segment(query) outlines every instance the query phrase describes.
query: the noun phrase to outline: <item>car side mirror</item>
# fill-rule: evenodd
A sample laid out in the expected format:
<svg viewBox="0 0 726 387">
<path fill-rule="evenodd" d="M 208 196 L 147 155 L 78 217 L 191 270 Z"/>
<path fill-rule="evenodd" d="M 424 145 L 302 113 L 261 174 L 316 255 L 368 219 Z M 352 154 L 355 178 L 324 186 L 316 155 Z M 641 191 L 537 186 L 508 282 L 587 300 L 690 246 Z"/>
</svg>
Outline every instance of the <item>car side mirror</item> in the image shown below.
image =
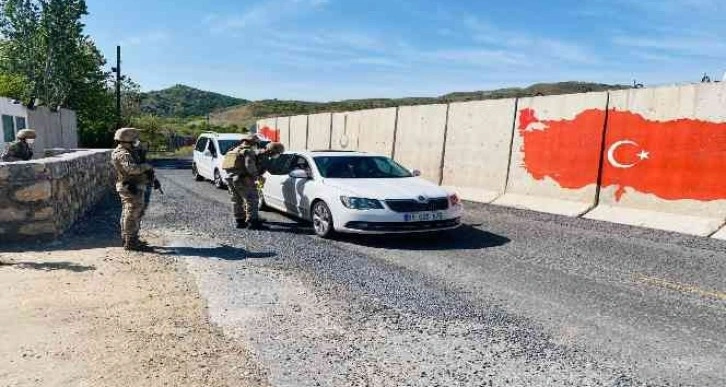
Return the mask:
<svg viewBox="0 0 726 387">
<path fill-rule="evenodd" d="M 289 174 L 290 177 L 297 179 L 308 179 L 309 177 L 308 173 L 305 170 L 301 169 L 294 169 L 296 170 L 292 170 Z"/>
<path fill-rule="evenodd" d="M 415 169 L 412 171 L 412 175 L 415 177 L 417 177 L 421 176 L 421 171 L 417 169 Z"/>
<path fill-rule="evenodd" d="M 206 149 L 203 153 L 203 155 L 208 157 L 211 156 L 211 153 L 209 149 Z"/>
</svg>

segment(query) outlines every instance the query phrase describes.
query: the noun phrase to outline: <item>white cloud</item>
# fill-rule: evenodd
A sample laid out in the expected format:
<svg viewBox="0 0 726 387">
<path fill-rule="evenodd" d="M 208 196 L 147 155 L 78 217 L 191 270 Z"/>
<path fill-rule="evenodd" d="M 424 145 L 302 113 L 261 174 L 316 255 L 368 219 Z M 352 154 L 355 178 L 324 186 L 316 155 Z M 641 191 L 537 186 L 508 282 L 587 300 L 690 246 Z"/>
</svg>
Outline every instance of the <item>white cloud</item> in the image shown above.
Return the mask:
<svg viewBox="0 0 726 387">
<path fill-rule="evenodd" d="M 444 63 L 473 65 L 480 67 L 494 67 L 504 65 L 519 65 L 526 64 L 526 58 L 522 55 L 502 50 L 490 50 L 475 48 L 464 48 L 466 49 L 443 50 L 439 50 L 428 53 L 423 53 L 423 57 Z"/>
<path fill-rule="evenodd" d="M 384 57 L 360 57 L 349 60 L 349 63 L 357 64 L 378 66 L 383 67 L 400 68 L 407 67 L 405 64 L 395 59 Z"/>
<path fill-rule="evenodd" d="M 251 27 L 259 27 L 268 26 L 291 17 L 307 10 L 318 9 L 328 4 L 330 0 L 261 0 L 240 13 L 221 16 L 214 14 L 205 16 L 202 21 L 209 26 L 212 33 L 221 33 L 241 30 Z"/>
<path fill-rule="evenodd" d="M 541 58 L 549 58 L 570 63 L 593 64 L 598 62 L 598 57 L 588 49 L 578 44 L 554 38 L 498 28 L 494 25 L 483 21 L 473 16 L 464 17 L 464 24 L 469 30 L 471 39 L 477 43 L 505 50 L 513 55 L 526 55 Z"/>
<path fill-rule="evenodd" d="M 163 31 L 151 31 L 144 34 L 128 37 L 123 39 L 118 43 L 122 46 L 131 46 L 148 45 L 163 42 L 168 40 L 170 36 L 167 32 Z"/>
<path fill-rule="evenodd" d="M 719 38 L 710 39 L 706 38 L 698 38 L 690 36 L 677 36 L 653 38 L 645 37 L 623 36 L 618 36 L 613 39 L 613 43 L 617 45 L 633 48 L 637 48 L 645 50 L 654 51 L 661 54 L 665 53 L 673 55 L 685 55 L 712 58 L 723 58 L 726 54 L 726 43 Z"/>
</svg>

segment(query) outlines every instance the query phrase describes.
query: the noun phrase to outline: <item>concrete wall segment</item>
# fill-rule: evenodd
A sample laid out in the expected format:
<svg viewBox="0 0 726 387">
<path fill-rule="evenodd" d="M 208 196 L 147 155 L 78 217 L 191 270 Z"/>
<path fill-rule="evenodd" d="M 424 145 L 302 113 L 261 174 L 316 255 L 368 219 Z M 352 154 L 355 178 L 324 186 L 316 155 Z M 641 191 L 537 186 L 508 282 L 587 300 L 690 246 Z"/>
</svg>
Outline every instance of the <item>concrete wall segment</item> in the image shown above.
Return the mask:
<svg viewBox="0 0 726 387">
<path fill-rule="evenodd" d="M 449 112 L 442 185 L 457 191 L 463 199 L 481 202 L 490 202 L 504 193 L 508 170 L 513 130 L 512 120 L 514 118 L 516 99 L 500 99 L 449 104 Z"/>
</svg>

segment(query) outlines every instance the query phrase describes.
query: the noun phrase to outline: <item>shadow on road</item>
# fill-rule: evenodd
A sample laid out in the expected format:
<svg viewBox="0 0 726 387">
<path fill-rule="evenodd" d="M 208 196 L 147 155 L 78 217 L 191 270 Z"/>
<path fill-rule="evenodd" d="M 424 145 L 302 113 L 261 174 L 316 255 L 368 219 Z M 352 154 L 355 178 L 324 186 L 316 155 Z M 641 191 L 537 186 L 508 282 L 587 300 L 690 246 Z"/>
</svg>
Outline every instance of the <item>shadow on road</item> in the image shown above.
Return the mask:
<svg viewBox="0 0 726 387">
<path fill-rule="evenodd" d="M 367 247 L 406 250 L 471 250 L 495 247 L 504 245 L 510 242 L 510 239 L 502 236 L 484 231 L 469 225 L 463 225 L 457 229 L 444 232 L 406 235 L 357 236 L 349 235 L 341 235 L 338 240 Z"/>
<path fill-rule="evenodd" d="M 251 259 L 273 258 L 278 255 L 273 252 L 250 252 L 245 249 L 224 245 L 221 246 L 213 247 L 163 247 L 162 249 L 169 250 L 166 252 L 160 252 L 161 255 L 194 256 L 193 257 L 213 258 L 232 261 Z"/>
<path fill-rule="evenodd" d="M 14 262 L 10 263 L 3 263 L 2 266 L 12 266 L 21 269 L 28 269 L 42 271 L 52 271 L 63 270 L 75 272 L 83 272 L 96 270 L 95 266 L 86 266 L 80 265 L 70 262 Z"/>
<path fill-rule="evenodd" d="M 314 231 L 312 227 L 309 223 L 303 222 L 285 222 L 267 221 L 263 223 L 269 227 L 270 231 L 274 231 L 288 233 L 292 234 L 309 235 L 314 235 Z"/>
</svg>

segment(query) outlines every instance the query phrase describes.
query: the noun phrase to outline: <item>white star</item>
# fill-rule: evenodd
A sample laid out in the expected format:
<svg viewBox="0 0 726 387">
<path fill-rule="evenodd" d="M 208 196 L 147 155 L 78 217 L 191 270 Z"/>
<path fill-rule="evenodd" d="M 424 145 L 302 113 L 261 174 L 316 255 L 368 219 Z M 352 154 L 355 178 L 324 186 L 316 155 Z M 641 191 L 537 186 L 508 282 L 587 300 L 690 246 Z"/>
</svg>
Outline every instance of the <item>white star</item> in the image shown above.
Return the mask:
<svg viewBox="0 0 726 387">
<path fill-rule="evenodd" d="M 644 160 L 649 159 L 650 153 L 650 152 L 643 150 L 637 155 L 641 160 Z"/>
</svg>

